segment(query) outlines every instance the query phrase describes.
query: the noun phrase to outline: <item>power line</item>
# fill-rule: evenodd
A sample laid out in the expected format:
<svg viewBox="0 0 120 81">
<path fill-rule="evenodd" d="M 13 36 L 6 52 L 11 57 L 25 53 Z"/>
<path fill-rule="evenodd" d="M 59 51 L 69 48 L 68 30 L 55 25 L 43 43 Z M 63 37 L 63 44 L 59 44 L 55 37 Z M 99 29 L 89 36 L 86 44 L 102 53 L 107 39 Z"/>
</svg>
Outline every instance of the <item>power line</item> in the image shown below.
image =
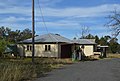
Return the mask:
<svg viewBox="0 0 120 81">
<path fill-rule="evenodd" d="M 49 33 L 48 30 L 47 25 L 46 25 L 43 13 L 42 8 L 40 4 L 40 1 L 38 0 L 38 6 L 40 10 L 42 20 L 45 28 L 47 32 L 48 33 Z"/>
<path fill-rule="evenodd" d="M 53 41 L 53 39 L 51 38 L 53 38 L 49 33 L 46 23 L 44 17 L 42 8 L 40 4 L 40 1 L 38 0 L 38 4 L 42 18 L 43 23 L 46 30 L 51 40 Z M 54 37 L 54 39 L 55 39 L 55 38 Z"/>
<path fill-rule="evenodd" d="M 43 23 L 46 30 L 48 34 L 48 35 L 53 42 L 53 39 L 57 39 L 53 37 L 49 33 L 46 23 L 45 23 L 44 15 L 43 15 L 42 7 L 41 8 L 40 1 L 38 0 L 38 4 L 40 11 L 42 17 Z M 59 42 L 56 42 L 56 44 Z M 53 38 L 53 39 L 52 38 Z M 55 53 L 55 52 L 54 52 Z"/>
</svg>

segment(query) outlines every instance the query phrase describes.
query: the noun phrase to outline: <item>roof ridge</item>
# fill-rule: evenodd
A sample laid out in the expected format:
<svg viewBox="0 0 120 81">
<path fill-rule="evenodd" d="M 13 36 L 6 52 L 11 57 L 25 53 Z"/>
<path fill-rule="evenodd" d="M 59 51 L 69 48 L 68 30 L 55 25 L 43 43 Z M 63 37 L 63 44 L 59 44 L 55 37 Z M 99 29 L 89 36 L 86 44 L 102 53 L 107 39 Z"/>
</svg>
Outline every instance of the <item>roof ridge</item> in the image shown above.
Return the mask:
<svg viewBox="0 0 120 81">
<path fill-rule="evenodd" d="M 58 43 L 59 40 L 53 36 L 51 36 L 56 34 L 51 33 L 49 34 L 47 34 L 56 40 Z"/>
<path fill-rule="evenodd" d="M 57 42 L 55 43 L 62 42 L 71 43 L 72 41 L 68 38 L 61 36 L 51 33 L 47 33 L 47 34 L 40 35 L 35 37 L 35 41 L 36 43 L 40 42 L 44 42 L 42 43 L 47 42 L 55 42 L 53 43 Z M 31 39 L 32 38 L 28 39 L 21 42 L 30 43 L 32 42 Z"/>
</svg>

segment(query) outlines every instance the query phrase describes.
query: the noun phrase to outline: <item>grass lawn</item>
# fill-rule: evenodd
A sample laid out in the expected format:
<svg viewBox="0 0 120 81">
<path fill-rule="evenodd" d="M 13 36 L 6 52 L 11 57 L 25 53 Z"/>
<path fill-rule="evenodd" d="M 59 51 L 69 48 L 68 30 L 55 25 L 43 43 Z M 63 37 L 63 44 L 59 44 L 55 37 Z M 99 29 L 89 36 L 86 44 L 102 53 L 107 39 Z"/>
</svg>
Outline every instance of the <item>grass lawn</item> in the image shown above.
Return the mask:
<svg viewBox="0 0 120 81">
<path fill-rule="evenodd" d="M 69 59 L 62 59 L 46 58 L 35 58 L 35 62 L 33 65 L 31 62 L 31 58 L 25 58 L 23 59 L 0 59 L 0 81 L 21 81 L 32 80 L 32 79 L 45 75 L 43 74 L 52 70 L 52 69 L 60 67 L 62 65 L 66 64 L 70 64 L 73 62 Z"/>
</svg>

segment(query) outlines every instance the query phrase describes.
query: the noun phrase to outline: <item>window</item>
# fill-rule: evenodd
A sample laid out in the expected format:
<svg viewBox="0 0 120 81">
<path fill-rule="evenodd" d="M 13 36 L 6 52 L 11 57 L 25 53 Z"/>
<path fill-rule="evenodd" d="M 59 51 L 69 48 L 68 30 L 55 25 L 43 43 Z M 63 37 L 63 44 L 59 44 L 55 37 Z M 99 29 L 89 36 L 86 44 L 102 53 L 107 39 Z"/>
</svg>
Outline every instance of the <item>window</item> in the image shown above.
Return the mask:
<svg viewBox="0 0 120 81">
<path fill-rule="evenodd" d="M 32 46 L 28 45 L 27 46 L 27 51 L 32 51 Z"/>
<path fill-rule="evenodd" d="M 49 44 L 48 46 L 48 50 L 50 51 L 51 50 L 51 46 Z"/>
<path fill-rule="evenodd" d="M 51 50 L 51 46 L 49 45 L 45 45 L 45 51 L 50 51 Z"/>
<path fill-rule="evenodd" d="M 29 50 L 29 45 L 27 45 L 27 50 Z"/>
<path fill-rule="evenodd" d="M 47 51 L 47 45 L 45 45 L 45 51 Z"/>
<path fill-rule="evenodd" d="M 30 50 L 32 50 L 32 46 L 30 46 Z"/>
</svg>

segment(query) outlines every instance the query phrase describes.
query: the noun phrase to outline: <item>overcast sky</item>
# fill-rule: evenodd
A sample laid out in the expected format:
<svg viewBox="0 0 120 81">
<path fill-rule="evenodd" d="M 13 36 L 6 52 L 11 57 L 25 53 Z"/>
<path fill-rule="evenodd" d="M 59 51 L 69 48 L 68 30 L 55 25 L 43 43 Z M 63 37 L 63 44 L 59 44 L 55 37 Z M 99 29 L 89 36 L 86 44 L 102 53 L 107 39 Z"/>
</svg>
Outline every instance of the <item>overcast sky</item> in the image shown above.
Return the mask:
<svg viewBox="0 0 120 81">
<path fill-rule="evenodd" d="M 36 31 L 36 34 L 40 35 L 43 34 L 50 32 L 51 33 L 57 33 L 62 35 L 66 37 L 71 39 L 75 37 L 77 33 L 79 35 L 80 35 L 81 27 L 82 26 L 84 25 L 89 27 L 90 31 L 91 34 L 100 36 L 111 35 L 111 33 L 108 28 L 104 26 L 109 20 L 106 18 L 110 13 L 116 9 L 116 10 L 120 11 L 120 0 L 39 0 L 35 0 L 35 7 L 36 23 L 35 27 Z M 13 30 L 17 30 L 15 29 L 22 30 L 26 28 L 32 29 L 31 28 L 31 6 L 32 0 L 0 0 L 0 26 L 10 27 Z M 46 25 L 48 29 L 48 32 L 47 32 L 45 27 L 44 26 L 41 16 L 39 5 L 41 6 L 43 15 L 46 22 Z M 120 35 L 119 38 L 119 44 L 120 42 Z"/>
</svg>

